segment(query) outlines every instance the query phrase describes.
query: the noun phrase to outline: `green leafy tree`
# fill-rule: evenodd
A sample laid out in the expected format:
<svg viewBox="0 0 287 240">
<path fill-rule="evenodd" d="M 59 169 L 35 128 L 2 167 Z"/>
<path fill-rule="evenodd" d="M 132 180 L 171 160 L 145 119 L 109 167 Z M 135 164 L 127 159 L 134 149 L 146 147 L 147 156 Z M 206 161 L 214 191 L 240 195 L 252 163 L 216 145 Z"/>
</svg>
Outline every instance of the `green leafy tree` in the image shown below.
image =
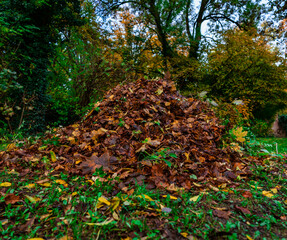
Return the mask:
<svg viewBox="0 0 287 240">
<path fill-rule="evenodd" d="M 168 69 L 176 80 L 178 87 L 182 90 L 187 89 L 190 82 L 200 82 L 198 69 L 200 64 L 198 62 L 201 56 L 202 50 L 206 39 L 202 32 L 203 24 L 209 23 L 209 29 L 208 33 L 221 29 L 228 29 L 232 25 L 246 30 L 257 25 L 264 5 L 258 0 L 248 0 L 240 1 L 232 0 L 220 1 L 202 0 L 197 2 L 190 0 L 135 0 L 131 1 L 119 0 L 103 0 L 98 2 L 100 2 L 104 13 L 120 9 L 123 7 L 129 7 L 135 16 L 139 16 L 148 28 L 148 31 L 156 35 L 159 42 L 160 53 L 164 60 L 165 71 Z"/>
<path fill-rule="evenodd" d="M 0 67 L 13 70 L 16 75 L 16 82 L 22 87 L 13 90 L 9 95 L 13 100 L 15 109 L 13 109 L 14 115 L 10 121 L 12 124 L 12 128 L 16 128 L 23 123 L 26 130 L 32 132 L 36 132 L 44 129 L 45 125 L 45 112 L 48 99 L 46 93 L 48 85 L 47 77 L 49 73 L 48 68 L 50 64 L 50 58 L 54 53 L 54 45 L 59 37 L 61 32 L 68 27 L 82 24 L 80 16 L 80 0 L 75 0 L 5 0 L 0 3 L 1 12 L 0 19 L 5 25 L 1 27 L 1 31 L 7 31 L 12 33 L 1 39 L 0 49 L 1 55 L 5 55 L 5 64 Z"/>
<path fill-rule="evenodd" d="M 278 110 L 286 107 L 287 101 L 287 93 L 286 64 L 286 60 L 282 58 L 279 51 L 270 47 L 263 38 L 257 34 L 256 30 L 247 32 L 237 29 L 233 29 L 223 33 L 222 37 L 216 46 L 208 52 L 208 64 L 206 67 L 207 71 L 206 84 L 210 86 L 211 94 L 215 97 L 219 97 L 226 101 L 237 99 L 248 99 L 254 116 L 260 119 L 269 120 L 275 115 Z"/>
</svg>

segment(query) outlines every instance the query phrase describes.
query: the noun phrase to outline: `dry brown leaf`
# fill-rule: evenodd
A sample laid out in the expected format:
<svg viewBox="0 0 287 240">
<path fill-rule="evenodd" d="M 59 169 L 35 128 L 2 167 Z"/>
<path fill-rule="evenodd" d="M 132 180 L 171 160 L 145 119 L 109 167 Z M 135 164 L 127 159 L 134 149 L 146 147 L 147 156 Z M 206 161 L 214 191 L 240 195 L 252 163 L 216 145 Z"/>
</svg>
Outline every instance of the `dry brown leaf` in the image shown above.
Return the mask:
<svg viewBox="0 0 287 240">
<path fill-rule="evenodd" d="M 215 210 L 213 211 L 213 215 L 220 218 L 224 218 L 224 219 L 228 220 L 230 215 L 233 214 L 229 211 Z"/>
<path fill-rule="evenodd" d="M 20 201 L 21 201 L 20 197 L 12 193 L 13 194 L 7 194 L 4 199 L 6 204 L 14 204 Z"/>
</svg>

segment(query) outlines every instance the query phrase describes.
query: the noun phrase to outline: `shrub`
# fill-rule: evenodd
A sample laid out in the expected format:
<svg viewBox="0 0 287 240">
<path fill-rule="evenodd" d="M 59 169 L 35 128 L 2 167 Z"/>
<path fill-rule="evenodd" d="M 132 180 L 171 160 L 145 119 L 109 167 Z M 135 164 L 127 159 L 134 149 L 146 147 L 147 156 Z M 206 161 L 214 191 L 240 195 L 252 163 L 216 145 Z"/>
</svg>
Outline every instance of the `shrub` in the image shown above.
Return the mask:
<svg viewBox="0 0 287 240">
<path fill-rule="evenodd" d="M 257 137 L 266 137 L 270 135 L 270 123 L 267 122 L 263 120 L 258 119 L 254 119 L 251 125 L 251 132 Z"/>
<path fill-rule="evenodd" d="M 228 126 L 227 127 L 227 131 L 235 127 L 236 126 L 249 126 L 249 122 L 253 117 L 250 109 L 248 106 L 248 100 L 243 101 L 239 100 L 236 100 L 231 103 L 225 102 L 223 102 L 219 103 L 217 107 L 215 109 L 216 114 L 219 118 L 223 120 L 224 125 Z"/>
</svg>

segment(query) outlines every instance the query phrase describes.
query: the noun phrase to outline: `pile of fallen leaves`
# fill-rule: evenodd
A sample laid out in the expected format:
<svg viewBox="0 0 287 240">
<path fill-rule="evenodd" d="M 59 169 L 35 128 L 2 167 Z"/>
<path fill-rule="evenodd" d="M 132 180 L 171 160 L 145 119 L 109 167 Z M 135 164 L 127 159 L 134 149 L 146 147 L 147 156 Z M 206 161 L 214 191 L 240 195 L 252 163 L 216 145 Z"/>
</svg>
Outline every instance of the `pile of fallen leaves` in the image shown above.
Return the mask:
<svg viewBox="0 0 287 240">
<path fill-rule="evenodd" d="M 11 149 L 0 156 L 0 165 L 2 169 L 5 165 L 11 168 L 27 166 L 37 169 L 45 168 L 49 166 L 55 170 L 64 170 L 76 174 L 91 175 L 99 168 L 122 180 L 120 185 L 122 189 L 131 184 L 146 182 L 150 188 L 161 187 L 174 190 L 182 187 L 189 190 L 192 186 L 200 187 L 205 183 L 214 185 L 227 184 L 233 184 L 238 177 L 244 178 L 251 174 L 249 167 L 249 161 L 254 161 L 251 157 L 243 158 L 236 152 L 227 147 L 221 148 L 221 138 L 224 133 L 224 127 L 206 103 L 193 98 L 185 98 L 177 92 L 174 82 L 168 79 L 152 80 L 141 79 L 136 82 L 118 86 L 107 93 L 103 100 L 95 105 L 94 109 L 79 123 L 60 129 L 55 133 L 33 145 L 22 149 Z M 48 139 L 56 139 L 56 144 L 49 142 Z"/>
</svg>

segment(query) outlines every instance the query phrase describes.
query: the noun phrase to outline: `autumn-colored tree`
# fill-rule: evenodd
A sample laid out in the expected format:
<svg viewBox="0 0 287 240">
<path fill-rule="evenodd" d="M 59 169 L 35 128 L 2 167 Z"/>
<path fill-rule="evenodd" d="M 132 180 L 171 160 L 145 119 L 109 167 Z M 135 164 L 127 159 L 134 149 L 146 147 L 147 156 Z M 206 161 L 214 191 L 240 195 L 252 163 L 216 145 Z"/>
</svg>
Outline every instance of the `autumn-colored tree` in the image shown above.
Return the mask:
<svg viewBox="0 0 287 240">
<path fill-rule="evenodd" d="M 118 20 L 114 22 L 113 26 L 113 30 L 112 34 L 114 39 L 113 44 L 115 50 L 121 57 L 124 63 L 129 66 L 130 70 L 135 73 L 134 77 L 137 78 L 141 76 L 157 77 L 163 73 L 165 65 L 164 64 L 164 60 L 160 52 L 160 43 L 157 36 L 154 32 L 150 30 L 147 23 L 141 17 L 131 13 L 130 9 L 124 9 L 116 14 Z"/>
<path fill-rule="evenodd" d="M 82 8 L 87 23 L 81 26 L 68 29 L 62 32 L 63 35 L 57 45 L 56 54 L 51 60 L 52 64 L 50 68 L 49 83 L 48 93 L 50 98 L 47 115 L 47 119 L 50 124 L 68 124 L 78 119 L 86 111 L 90 104 L 93 104 L 102 97 L 105 92 L 126 79 L 134 79 L 126 75 L 132 75 L 133 71 L 124 62 L 121 54 L 115 51 L 120 48 L 125 48 L 124 43 L 117 46 L 113 37 L 107 30 L 103 28 L 98 20 L 93 8 L 94 7 L 90 1 L 83 1 Z"/>
<path fill-rule="evenodd" d="M 223 27 L 226 23 L 230 24 L 231 23 L 241 28 L 247 28 L 256 25 L 259 18 L 261 9 L 264 5 L 260 5 L 260 1 L 254 1 L 250 0 L 238 1 L 231 0 L 225 1 L 220 1 L 202 0 L 198 2 L 198 7 L 192 0 L 166 0 L 162 1 L 154 0 L 148 0 L 144 1 L 140 0 L 131 1 L 119 0 L 104 0 L 100 3 L 105 9 L 112 10 L 118 9 L 123 5 L 128 3 L 130 8 L 135 12 L 141 16 L 158 37 L 158 39 L 161 44 L 161 53 L 166 58 L 173 58 L 177 53 L 177 49 L 178 45 L 184 44 L 188 47 L 189 57 L 198 58 L 199 54 L 200 45 L 203 39 L 202 28 L 204 22 L 210 22 L 212 27 Z M 176 36 L 176 41 L 171 41 L 169 36 Z"/>
<path fill-rule="evenodd" d="M 287 87 L 286 70 L 286 60 L 282 58 L 279 51 L 270 47 L 265 41 L 263 37 L 259 36 L 255 30 L 246 32 L 238 29 L 235 29 L 224 32 L 221 39 L 219 40 L 217 46 L 208 52 L 208 61 L 206 83 L 210 86 L 212 95 L 228 101 L 235 99 L 249 99 L 251 108 L 255 117 L 262 119 L 271 119 L 279 109 L 286 107 L 287 103 L 287 94 L 285 90 Z"/>
<path fill-rule="evenodd" d="M 258 0 L 254 1 L 252 0 L 236 1 L 232 0 L 224 1 L 217 1 L 203 0 L 198 2 L 198 6 L 192 0 L 182 0 L 178 1 L 172 0 L 166 0 L 162 1 L 154 0 L 149 0 L 145 1 L 139 0 L 132 1 L 116 0 L 104 0 L 100 1 L 102 8 L 108 12 L 114 12 L 111 10 L 120 10 L 124 7 L 128 6 L 134 14 L 140 16 L 141 20 L 148 28 L 152 35 L 156 35 L 159 43 L 157 47 L 164 60 L 164 68 L 169 70 L 176 79 L 178 87 L 182 90 L 187 88 L 189 82 L 198 82 L 197 72 L 199 67 L 198 60 L 201 55 L 202 45 L 204 38 L 202 31 L 203 24 L 209 22 L 209 32 L 218 28 L 229 28 L 231 23 L 243 29 L 247 29 L 256 25 L 259 18 L 262 6 Z"/>
</svg>

